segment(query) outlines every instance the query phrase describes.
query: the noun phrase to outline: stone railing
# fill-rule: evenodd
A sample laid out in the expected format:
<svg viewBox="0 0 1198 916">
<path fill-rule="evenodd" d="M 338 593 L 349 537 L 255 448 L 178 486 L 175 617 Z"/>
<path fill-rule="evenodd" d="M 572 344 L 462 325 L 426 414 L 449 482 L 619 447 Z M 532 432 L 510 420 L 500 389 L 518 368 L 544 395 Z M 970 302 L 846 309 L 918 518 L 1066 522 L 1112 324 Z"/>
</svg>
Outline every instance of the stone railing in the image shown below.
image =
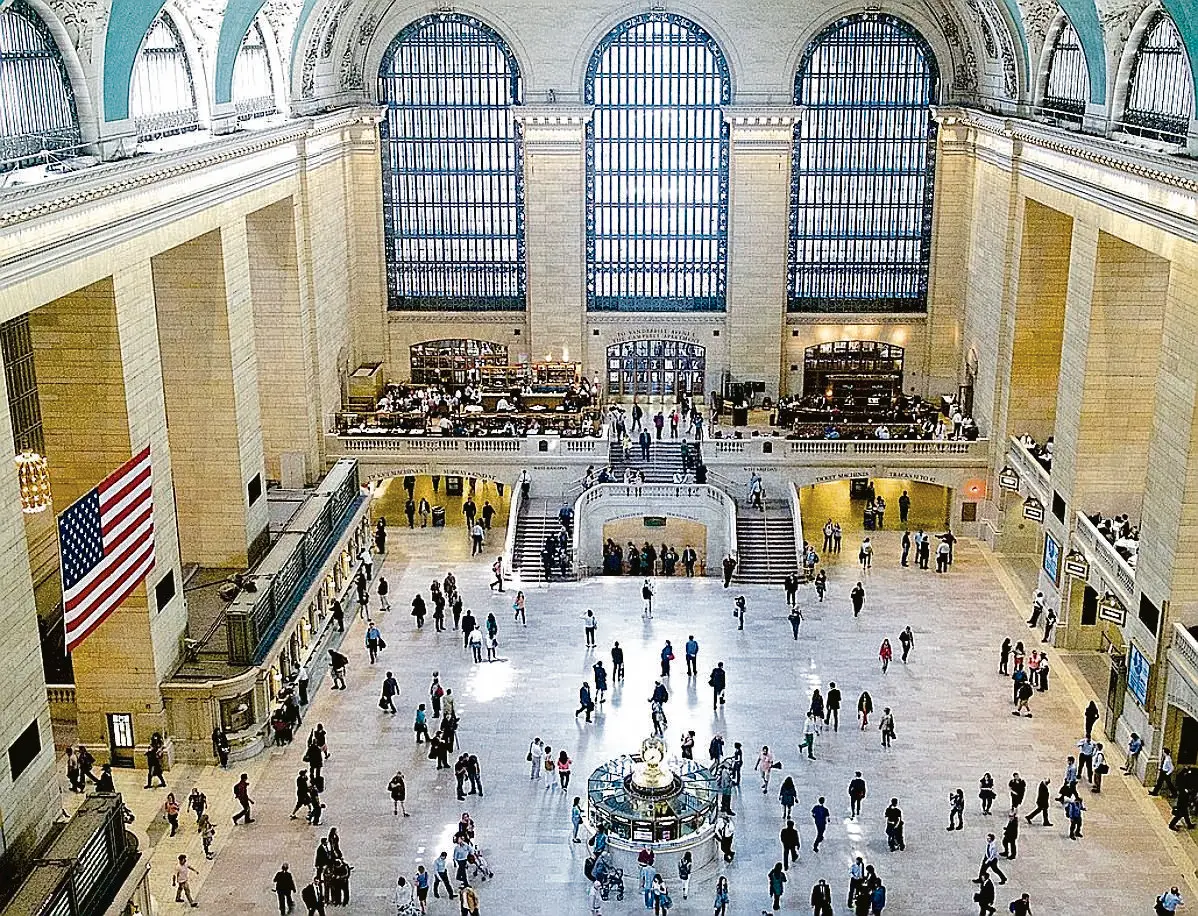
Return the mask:
<svg viewBox="0 0 1198 916">
<path fill-rule="evenodd" d="M 1099 532 L 1084 514 L 1078 512 L 1075 531 L 1075 539 L 1085 554 L 1092 567 L 1097 567 L 1102 579 L 1128 610 L 1129 617 L 1136 613 L 1135 594 L 1135 573 L 1109 542 Z"/>
<path fill-rule="evenodd" d="M 929 460 L 938 462 L 984 461 L 989 455 L 990 440 L 960 441 L 897 440 L 792 440 L 773 437 L 751 437 L 743 439 L 709 439 L 703 441 L 702 448 L 706 454 L 718 456 L 744 456 L 782 462 L 795 460 L 799 463 L 827 463 L 829 458 L 855 459 L 864 456 L 909 457 L 923 463 Z"/>
<path fill-rule="evenodd" d="M 46 684 L 48 702 L 51 708 L 51 716 L 55 718 L 54 712 L 56 708 L 63 708 L 70 707 L 70 718 L 74 718 L 74 708 L 76 701 L 76 689 L 74 684 Z"/>
<path fill-rule="evenodd" d="M 1174 652 L 1190 666 L 1196 681 L 1198 681 L 1198 640 L 1191 634 L 1187 628 L 1180 623 L 1174 623 L 1174 630 L 1173 639 L 1170 649 Z"/>
<path fill-rule="evenodd" d="M 1046 506 L 1050 504 L 1051 494 L 1050 475 L 1025 446 L 1016 437 L 1012 435 L 1008 451 L 1008 459 L 1011 466 L 1019 476 L 1021 487 L 1028 493 L 1035 496 Z"/>
<path fill-rule="evenodd" d="M 606 438 L 592 437 L 575 438 L 552 436 L 477 438 L 424 436 L 355 435 L 340 436 L 331 433 L 328 437 L 329 456 L 340 454 L 362 457 L 375 453 L 381 457 L 443 455 L 447 454 L 524 456 L 529 457 L 550 452 L 561 454 L 585 456 L 606 456 L 608 447 Z"/>
<path fill-rule="evenodd" d="M 1198 641 L 1181 623 L 1174 623 L 1171 644 L 1168 651 L 1169 669 L 1167 684 L 1167 701 L 1177 707 L 1192 717 L 1198 716 Z"/>
</svg>

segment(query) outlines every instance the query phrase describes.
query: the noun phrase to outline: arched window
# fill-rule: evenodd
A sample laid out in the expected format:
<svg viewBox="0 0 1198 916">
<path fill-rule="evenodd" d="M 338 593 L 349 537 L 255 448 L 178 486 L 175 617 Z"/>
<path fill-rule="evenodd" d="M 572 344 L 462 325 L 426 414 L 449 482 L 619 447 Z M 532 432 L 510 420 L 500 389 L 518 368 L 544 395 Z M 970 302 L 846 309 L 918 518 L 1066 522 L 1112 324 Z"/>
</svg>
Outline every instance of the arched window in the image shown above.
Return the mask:
<svg viewBox="0 0 1198 916">
<path fill-rule="evenodd" d="M 198 108 L 191 65 L 178 30 L 171 18 L 164 12 L 157 17 L 144 38 L 135 62 L 131 85 L 130 113 L 136 123 L 139 139 L 144 141 L 186 132 L 199 128 Z"/>
<path fill-rule="evenodd" d="M 1161 9 L 1146 30 L 1131 68 L 1123 126 L 1130 132 L 1153 138 L 1176 142 L 1184 141 L 1190 119 L 1194 114 L 1194 82 L 1187 55 L 1177 28 L 1170 16 Z"/>
<path fill-rule="evenodd" d="M 277 110 L 272 74 L 264 37 L 258 22 L 253 22 L 244 38 L 235 61 L 233 77 L 232 97 L 239 119 L 250 119 L 274 114 Z"/>
<path fill-rule="evenodd" d="M 1063 15 L 1052 46 L 1047 69 L 1047 78 L 1042 105 L 1050 114 L 1081 117 L 1090 98 L 1090 83 L 1084 50 L 1071 21 Z"/>
<path fill-rule="evenodd" d="M 939 76 L 936 61 L 925 39 L 910 25 L 892 16 L 867 13 L 841 19 L 816 36 L 805 53 L 795 80 L 795 104 L 806 108 L 805 118 L 796 126 L 793 158 L 789 271 L 789 310 L 805 312 L 877 312 L 926 310 L 930 258 L 936 125 L 929 107 L 936 97 Z"/>
<path fill-rule="evenodd" d="M 41 159 L 41 153 L 69 150 L 79 147 L 80 137 L 71 83 L 57 46 L 49 30 L 36 13 L 21 0 L 17 0 L 0 13 L 0 164 L 0 172 L 20 167 Z"/>
<path fill-rule="evenodd" d="M 380 68 L 380 100 L 387 110 L 380 126 L 386 258 L 390 309 L 523 310 L 526 287 L 522 131 L 514 110 L 523 100 L 519 65 L 509 47 L 490 27 L 471 17 L 455 13 L 437 13 L 405 26 L 386 52 Z"/>
<path fill-rule="evenodd" d="M 639 15 L 621 24 L 601 41 L 588 66 L 584 100 L 595 107 L 587 132 L 587 306 L 593 311 L 723 311 L 726 286 L 729 135 L 721 108 L 731 100 L 731 84 L 726 59 L 716 42 L 694 22 L 673 14 L 654 12 Z"/>
</svg>

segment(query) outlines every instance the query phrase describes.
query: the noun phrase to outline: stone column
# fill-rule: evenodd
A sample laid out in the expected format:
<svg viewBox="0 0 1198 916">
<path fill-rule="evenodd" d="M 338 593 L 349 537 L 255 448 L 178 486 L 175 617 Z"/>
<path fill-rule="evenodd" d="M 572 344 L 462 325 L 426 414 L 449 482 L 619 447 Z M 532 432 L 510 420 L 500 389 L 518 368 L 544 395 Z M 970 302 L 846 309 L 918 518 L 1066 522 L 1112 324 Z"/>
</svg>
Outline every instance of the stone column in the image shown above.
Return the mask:
<svg viewBox="0 0 1198 916">
<path fill-rule="evenodd" d="M 532 360 L 561 360 L 582 362 L 586 311 L 585 282 L 585 202 L 586 198 L 585 127 L 591 116 L 590 107 L 570 104 L 534 104 L 524 106 L 519 115 L 524 131 L 524 163 L 525 231 L 528 271 L 527 322 L 529 330 L 528 352 Z"/>
<path fill-rule="evenodd" d="M 174 481 L 180 521 L 180 540 L 184 561 L 210 567 L 247 567 L 266 545 L 268 522 L 263 471 L 263 447 L 254 343 L 255 339 L 245 222 L 236 222 L 153 257 L 153 283 L 170 438 L 175 458 Z"/>
<path fill-rule="evenodd" d="M 301 298 L 301 275 L 298 261 L 296 207 L 291 197 L 246 216 L 250 285 L 253 299 L 254 331 L 266 473 L 269 478 L 282 481 L 285 487 L 308 484 L 320 473 L 320 419 L 313 331 Z"/>
<path fill-rule="evenodd" d="M 92 285 L 39 308 L 30 315 L 45 440 L 56 512 L 60 512 L 148 443 L 152 454 L 156 565 L 143 584 L 73 652 L 79 741 L 89 747 L 101 761 L 108 758 L 108 714 L 123 713 L 132 715 L 134 740 L 141 751 L 155 731 L 166 734 L 159 684 L 176 668 L 187 623 L 180 566 L 174 488 L 150 263 L 145 260 Z M 174 581 L 174 596 L 159 605 L 154 589 L 170 575 Z"/>
<path fill-rule="evenodd" d="M 729 188 L 727 304 L 728 364 L 734 379 L 765 381 L 767 395 L 777 399 L 783 371 L 783 333 L 786 313 L 791 161 L 795 124 L 802 112 L 793 107 L 729 107 L 724 112 L 731 129 Z"/>
</svg>

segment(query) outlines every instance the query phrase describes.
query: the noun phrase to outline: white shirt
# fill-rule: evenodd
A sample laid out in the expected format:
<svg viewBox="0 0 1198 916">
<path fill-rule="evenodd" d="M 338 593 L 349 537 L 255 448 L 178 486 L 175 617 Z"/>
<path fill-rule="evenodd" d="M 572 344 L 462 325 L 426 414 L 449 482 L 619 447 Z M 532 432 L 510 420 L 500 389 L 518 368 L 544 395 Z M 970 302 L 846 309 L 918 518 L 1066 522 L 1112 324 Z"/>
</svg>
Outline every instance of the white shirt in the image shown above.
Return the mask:
<svg viewBox="0 0 1198 916">
<path fill-rule="evenodd" d="M 1166 754 L 1162 757 L 1160 768 L 1163 773 L 1167 775 L 1171 775 L 1174 769 L 1173 761 L 1170 755 Z"/>
<path fill-rule="evenodd" d="M 998 847 L 996 841 L 991 840 L 987 843 L 985 855 L 985 862 L 996 861 L 998 857 Z"/>
</svg>

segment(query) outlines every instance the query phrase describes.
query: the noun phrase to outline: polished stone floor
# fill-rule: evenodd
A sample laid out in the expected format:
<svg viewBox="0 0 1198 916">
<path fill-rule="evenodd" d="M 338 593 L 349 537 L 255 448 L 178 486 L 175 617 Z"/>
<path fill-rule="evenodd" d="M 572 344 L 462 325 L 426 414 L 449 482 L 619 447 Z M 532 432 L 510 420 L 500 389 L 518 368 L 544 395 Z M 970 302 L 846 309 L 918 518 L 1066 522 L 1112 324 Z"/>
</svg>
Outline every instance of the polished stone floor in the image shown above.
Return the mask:
<svg viewBox="0 0 1198 916">
<path fill-rule="evenodd" d="M 582 914 L 588 912 L 582 868 L 585 847 L 570 843 L 570 798 L 529 781 L 525 754 L 533 734 L 570 753 L 576 771 L 569 795 L 584 794 L 586 776 L 601 760 L 637 749 L 649 726 L 648 704 L 660 647 L 670 638 L 677 653 L 668 708 L 672 749 L 683 730 L 695 729 L 700 760 L 714 730 L 744 745 L 747 762 L 742 794 L 735 800 L 738 856 L 728 868 L 732 914 L 758 914 L 768 903 L 766 874 L 780 856 L 777 788 L 788 773 L 798 784 L 803 861 L 791 867 L 783 909 L 804 913 L 812 884 L 822 876 L 832 885 L 841 914 L 851 858 L 859 853 L 875 866 L 889 889 L 888 913 L 976 914 L 971 894 L 987 831 L 1001 832 L 1003 817 L 979 814 L 977 781 L 987 769 L 1001 788 L 1017 769 L 1033 788 L 1046 775 L 1057 787 L 1067 755 L 1081 736 L 1085 681 L 1056 664 L 1051 692 L 1033 698 L 1034 718 L 1012 718 L 1009 682 L 996 674 L 997 648 L 1004 635 L 1026 638 L 1022 590 L 993 557 L 973 543 L 961 542 L 950 574 L 898 568 L 896 531 L 881 532 L 862 616 L 853 619 L 847 593 L 858 576 L 855 540 L 846 537 L 844 554 L 828 559 L 830 590 L 824 605 L 803 594 L 806 618 L 798 641 L 792 641 L 781 589 L 750 587 L 745 631 L 735 630 L 731 597 L 716 580 L 660 580 L 652 620 L 642 619 L 639 581 L 604 579 L 529 590 L 527 628 L 512 625 L 510 598 L 489 592 L 487 564 L 471 562 L 463 530 L 394 529 L 384 567 L 397 607 L 379 623 L 389 646 L 376 667 L 368 664 L 359 620 L 349 631 L 349 690 L 317 689 L 303 729 L 322 721 L 330 733 L 325 825 L 319 829 L 289 818 L 302 744 L 271 751 L 233 770 L 178 766 L 168 777 L 182 804 L 194 784 L 206 791 L 219 824 L 214 861 L 205 862 L 193 828 L 171 839 L 159 814 L 165 790 L 144 790 L 131 772 L 117 776 L 154 845 L 153 889 L 166 911 L 174 907 L 169 864 L 180 851 L 192 854 L 201 913 L 270 914 L 276 905 L 270 878 L 284 859 L 301 878 L 308 875 L 317 838 L 336 825 L 345 855 L 353 865 L 352 911 L 387 915 L 394 880 L 448 848 L 459 813 L 468 807 L 497 877 L 479 887 L 483 913 Z M 1021 892 L 1030 892 L 1036 914 L 1151 914 L 1154 894 L 1182 880 L 1188 859 L 1141 787 L 1112 770 L 1101 796 L 1083 792 L 1087 810 L 1083 840 L 1068 840 L 1066 818 L 1054 809 L 1052 828 L 1022 827 L 1017 860 L 1003 864 L 1010 882 L 997 890 L 1000 913 Z M 433 668 L 458 699 L 461 749 L 481 757 L 487 796 L 457 803 L 448 771 L 437 772 L 412 741 L 412 710 L 425 699 Z M 480 619 L 494 611 L 499 622 L 500 661 L 474 665 L 453 632 L 416 631 L 406 607 L 412 593 L 452 568 Z M 627 650 L 627 676 L 589 726 L 573 716 L 579 684 L 617 638 Z M 817 737 L 815 762 L 800 757 L 796 748 L 812 689 L 834 680 L 842 687 L 849 720 Z M 861 690 L 894 710 L 898 738 L 886 751 L 875 728 L 857 730 L 852 713 Z M 917 639 L 910 663 L 880 671 L 878 645 L 910 624 Z M 709 913 L 717 867 L 697 871 L 688 902 L 675 891 L 676 913 Z M 251 774 L 256 823 L 233 827 L 231 789 L 238 769 Z M 887 852 L 883 812 L 891 796 L 898 797 L 906 823 L 906 851 Z M 762 743 L 775 749 L 784 766 L 764 796 L 750 767 Z M 826 844 L 812 855 L 810 808 L 822 793 L 834 815 Z M 713 717 L 706 675 L 717 660 L 729 673 L 728 706 Z M 385 785 L 397 767 L 409 777 L 408 818 L 393 817 Z M 856 768 L 863 772 L 870 790 L 860 820 L 848 820 L 846 785 Z M 399 716 L 386 716 L 375 705 L 386 667 L 400 678 Z M 964 831 L 946 833 L 948 793 L 962 786 L 968 801 Z M 690 633 L 699 640 L 701 678 L 686 680 L 681 648 Z M 599 617 L 599 651 L 584 649 L 581 615 L 589 606 Z M 604 913 L 644 912 L 632 894 Z M 430 900 L 431 912 L 457 913 L 456 904 Z"/>
</svg>

